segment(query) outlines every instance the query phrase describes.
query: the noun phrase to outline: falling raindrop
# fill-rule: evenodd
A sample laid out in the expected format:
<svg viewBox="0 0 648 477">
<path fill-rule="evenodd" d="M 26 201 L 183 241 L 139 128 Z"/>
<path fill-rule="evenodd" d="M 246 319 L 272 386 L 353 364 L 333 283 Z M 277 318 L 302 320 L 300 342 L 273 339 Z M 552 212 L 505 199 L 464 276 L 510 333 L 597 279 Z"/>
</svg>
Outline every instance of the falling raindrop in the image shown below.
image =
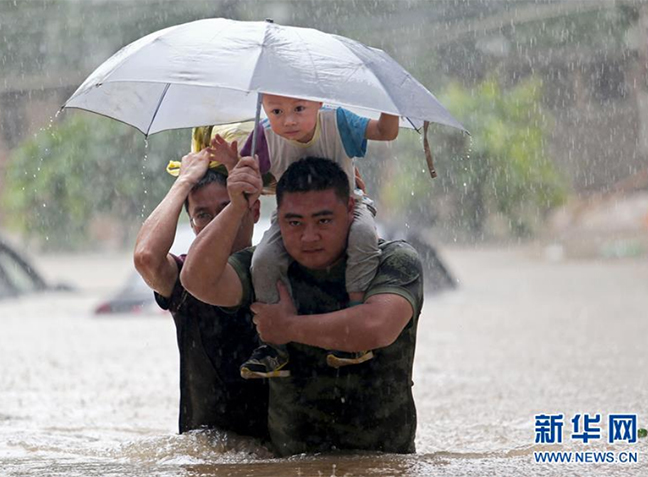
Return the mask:
<svg viewBox="0 0 648 477">
<path fill-rule="evenodd" d="M 149 142 L 148 137 L 144 137 L 144 152 L 143 161 L 140 169 L 140 173 L 142 180 L 142 187 L 147 183 L 146 171 L 148 164 Z M 143 220 L 146 217 L 147 205 L 145 200 L 143 200 L 140 215 Z M 143 190 L 144 195 L 148 195 L 148 191 L 145 187 Z"/>
</svg>

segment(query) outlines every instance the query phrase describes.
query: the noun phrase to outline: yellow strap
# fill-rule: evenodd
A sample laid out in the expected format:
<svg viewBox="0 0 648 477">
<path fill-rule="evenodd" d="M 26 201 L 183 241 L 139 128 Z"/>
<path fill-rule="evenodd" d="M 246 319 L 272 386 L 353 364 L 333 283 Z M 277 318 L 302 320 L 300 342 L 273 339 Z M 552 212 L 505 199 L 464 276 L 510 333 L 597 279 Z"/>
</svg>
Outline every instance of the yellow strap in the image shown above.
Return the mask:
<svg viewBox="0 0 648 477">
<path fill-rule="evenodd" d="M 181 161 L 176 161 L 170 160 L 165 170 L 171 175 L 175 177 L 179 175 L 181 165 Z M 215 169 L 223 165 L 216 161 L 210 161 L 209 166 L 210 169 Z"/>
<path fill-rule="evenodd" d="M 194 127 L 192 131 L 192 135 L 191 152 L 198 152 L 210 145 L 211 140 L 218 134 L 227 141 L 231 143 L 235 140 L 239 142 L 239 146 L 242 146 L 247 137 L 253 129 L 254 125 L 253 120 L 248 122 L 227 124 L 228 125 Z M 169 161 L 166 170 L 169 174 L 175 177 L 179 176 L 181 161 Z M 211 161 L 209 165 L 211 170 L 223 165 L 215 161 Z M 227 174 L 226 169 L 222 167 L 224 173 Z"/>
<path fill-rule="evenodd" d="M 192 135 L 191 152 L 199 152 L 204 148 L 209 146 L 210 144 L 213 128 L 213 126 L 202 126 L 193 128 Z"/>
<path fill-rule="evenodd" d="M 192 133 L 192 152 L 198 152 L 204 148 L 210 146 L 210 142 L 217 134 L 230 143 L 236 140 L 239 144 L 239 148 L 242 147 L 245 141 L 254 128 L 254 121 L 248 121 L 246 122 L 236 123 L 214 126 L 204 126 L 193 128 Z"/>
</svg>

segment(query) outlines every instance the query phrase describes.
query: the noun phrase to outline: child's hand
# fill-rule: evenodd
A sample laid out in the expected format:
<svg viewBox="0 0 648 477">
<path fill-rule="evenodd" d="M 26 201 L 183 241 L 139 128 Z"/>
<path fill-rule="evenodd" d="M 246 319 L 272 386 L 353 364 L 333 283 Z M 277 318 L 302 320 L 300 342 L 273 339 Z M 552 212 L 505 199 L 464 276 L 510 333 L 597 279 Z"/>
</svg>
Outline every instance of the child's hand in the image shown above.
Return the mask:
<svg viewBox="0 0 648 477">
<path fill-rule="evenodd" d="M 397 138 L 399 130 L 399 117 L 385 113 L 381 113 L 380 117 L 377 121 L 373 119 L 368 122 L 365 134 L 366 139 L 371 140 L 390 141 Z"/>
<path fill-rule="evenodd" d="M 238 146 L 237 141 L 234 141 L 230 144 L 218 134 L 211 140 L 211 147 L 207 148 L 209 153 L 212 155 L 212 159 L 224 165 L 229 173 L 236 165 L 239 159 L 238 152 Z"/>
</svg>

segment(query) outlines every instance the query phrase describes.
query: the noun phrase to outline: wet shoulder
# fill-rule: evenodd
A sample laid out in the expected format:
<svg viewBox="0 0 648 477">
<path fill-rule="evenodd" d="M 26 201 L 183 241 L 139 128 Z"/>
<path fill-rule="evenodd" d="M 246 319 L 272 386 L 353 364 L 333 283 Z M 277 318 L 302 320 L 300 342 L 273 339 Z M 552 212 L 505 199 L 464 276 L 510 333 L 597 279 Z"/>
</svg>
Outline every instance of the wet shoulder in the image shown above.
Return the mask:
<svg viewBox="0 0 648 477">
<path fill-rule="evenodd" d="M 377 278 L 382 276 L 383 280 L 403 284 L 407 284 L 419 280 L 422 275 L 422 266 L 420 258 L 416 250 L 411 245 L 404 241 L 399 240 L 397 241 L 384 241 L 379 244 L 382 253 L 378 271 Z"/>
<path fill-rule="evenodd" d="M 238 268 L 249 269 L 251 263 L 252 257 L 255 247 L 249 247 L 233 254 L 229 257 L 228 261 L 238 272 Z"/>
<path fill-rule="evenodd" d="M 421 261 L 418 254 L 414 248 L 405 241 L 394 241 L 392 242 L 381 242 L 379 246 L 382 252 L 377 273 L 366 293 L 366 297 L 383 294 L 394 294 L 402 296 L 410 303 L 416 316 L 420 313 L 423 303 L 423 278 Z"/>
</svg>

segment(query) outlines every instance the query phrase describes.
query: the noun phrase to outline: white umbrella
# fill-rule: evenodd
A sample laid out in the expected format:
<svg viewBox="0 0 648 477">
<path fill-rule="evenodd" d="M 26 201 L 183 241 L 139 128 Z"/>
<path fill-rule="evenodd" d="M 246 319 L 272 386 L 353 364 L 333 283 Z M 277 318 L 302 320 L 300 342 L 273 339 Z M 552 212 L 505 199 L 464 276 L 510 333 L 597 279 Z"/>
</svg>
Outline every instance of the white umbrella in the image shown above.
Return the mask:
<svg viewBox="0 0 648 477">
<path fill-rule="evenodd" d="M 386 53 L 341 36 L 324 33 L 314 29 L 282 26 L 270 22 L 246 22 L 217 18 L 196 21 L 167 28 L 148 35 L 126 46 L 97 68 L 62 107 L 83 109 L 115 119 L 135 127 L 147 136 L 164 130 L 238 122 L 258 118 L 261 93 L 266 93 L 322 101 L 327 104 L 345 107 L 363 116 L 377 118 L 381 112 L 401 116 L 401 126 L 418 128 L 426 122 L 434 122 L 465 130 L 436 99 L 431 93 Z"/>
<path fill-rule="evenodd" d="M 148 136 L 163 130 L 236 122 L 254 119 L 258 92 L 315 100 L 348 108 L 370 117 L 377 117 L 381 111 L 409 119 L 417 129 L 425 121 L 436 122 L 464 130 L 431 93 L 383 51 L 337 35 L 327 34 L 314 29 L 282 26 L 269 22 L 246 22 L 217 18 L 196 21 L 167 28 L 148 35 L 126 46 L 97 68 L 67 101 L 63 107 L 83 109 L 113 118 L 133 126 Z"/>
</svg>

